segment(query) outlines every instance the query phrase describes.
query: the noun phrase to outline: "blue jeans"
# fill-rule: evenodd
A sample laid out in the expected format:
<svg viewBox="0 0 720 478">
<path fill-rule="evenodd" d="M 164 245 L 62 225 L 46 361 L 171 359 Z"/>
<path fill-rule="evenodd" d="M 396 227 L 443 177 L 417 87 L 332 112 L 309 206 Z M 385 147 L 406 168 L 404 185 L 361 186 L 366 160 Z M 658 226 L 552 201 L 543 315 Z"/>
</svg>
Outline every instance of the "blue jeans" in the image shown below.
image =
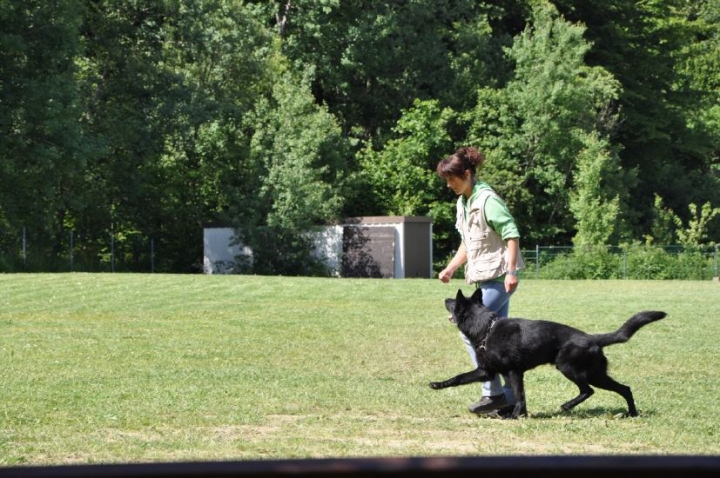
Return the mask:
<svg viewBox="0 0 720 478">
<path fill-rule="evenodd" d="M 496 313 L 502 318 L 509 316 L 509 303 L 512 293 L 506 293 L 504 282 L 487 282 L 478 284 L 478 288 L 482 289 L 482 300 L 484 305 Z M 499 374 L 491 381 L 483 383 L 482 390 L 482 396 L 492 396 L 499 395 L 504 393 L 509 403 L 514 404 L 515 400 L 513 392 L 506 379 L 504 388 L 501 382 Z M 461 336 L 465 344 L 473 364 L 476 368 L 479 367 L 474 349 L 467 338 L 461 332 Z"/>
</svg>

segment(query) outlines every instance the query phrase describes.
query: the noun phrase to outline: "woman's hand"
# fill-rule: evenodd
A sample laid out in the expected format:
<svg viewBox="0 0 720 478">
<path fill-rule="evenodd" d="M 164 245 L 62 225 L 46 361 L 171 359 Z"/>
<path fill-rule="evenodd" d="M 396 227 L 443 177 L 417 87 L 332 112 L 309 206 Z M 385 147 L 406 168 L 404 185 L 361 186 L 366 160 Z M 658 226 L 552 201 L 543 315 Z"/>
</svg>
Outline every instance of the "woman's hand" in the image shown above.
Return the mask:
<svg viewBox="0 0 720 478">
<path fill-rule="evenodd" d="M 519 281 L 517 276 L 515 275 L 507 274 L 506 273 L 504 282 L 505 286 L 506 293 L 510 293 L 514 292 L 518 285 Z"/>
<path fill-rule="evenodd" d="M 453 258 L 449 263 L 446 268 L 441 271 L 438 276 L 440 280 L 444 283 L 448 283 L 451 279 L 457 269 L 464 264 L 467 260 L 467 256 L 465 246 L 461 243 L 458 249 Z"/>
<path fill-rule="evenodd" d="M 504 281 L 506 292 L 510 293 L 514 292 L 517 287 L 519 282 L 516 269 L 517 259 L 520 253 L 519 238 L 512 238 L 507 240 L 506 244 L 507 246 L 507 263 L 508 271 L 512 271 L 514 273 L 506 273 Z"/>
<path fill-rule="evenodd" d="M 451 280 L 453 275 L 454 275 L 455 269 L 452 269 L 448 267 L 443 270 L 439 273 L 439 278 L 443 283 L 447 283 Z"/>
</svg>

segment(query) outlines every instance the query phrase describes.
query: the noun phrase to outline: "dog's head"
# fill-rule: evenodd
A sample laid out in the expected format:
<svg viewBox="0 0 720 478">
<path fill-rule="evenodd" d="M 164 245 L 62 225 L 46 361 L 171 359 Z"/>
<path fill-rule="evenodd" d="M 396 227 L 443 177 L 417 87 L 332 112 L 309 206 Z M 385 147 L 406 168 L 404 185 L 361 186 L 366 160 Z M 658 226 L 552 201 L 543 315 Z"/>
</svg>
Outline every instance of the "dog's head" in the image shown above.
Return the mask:
<svg viewBox="0 0 720 478">
<path fill-rule="evenodd" d="M 459 288 L 455 299 L 449 298 L 445 300 L 445 306 L 450 315 L 447 319 L 456 324 L 460 324 L 467 315 L 467 311 L 473 306 L 482 306 L 482 290 L 478 287 L 470 298 L 466 298 L 462 291 Z"/>
</svg>

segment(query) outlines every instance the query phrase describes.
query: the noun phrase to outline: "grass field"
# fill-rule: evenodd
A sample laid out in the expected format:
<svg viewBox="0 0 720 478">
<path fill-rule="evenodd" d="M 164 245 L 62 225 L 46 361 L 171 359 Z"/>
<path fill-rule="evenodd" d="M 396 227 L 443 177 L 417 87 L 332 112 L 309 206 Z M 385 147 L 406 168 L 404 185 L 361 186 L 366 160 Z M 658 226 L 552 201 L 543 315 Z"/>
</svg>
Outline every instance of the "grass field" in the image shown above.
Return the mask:
<svg viewBox="0 0 720 478">
<path fill-rule="evenodd" d="M 339 457 L 421 456 L 447 455 L 720 454 L 717 341 L 720 334 L 720 284 L 714 282 L 524 281 L 512 302 L 511 315 L 556 320 L 593 332 L 611 332 L 635 312 L 646 309 L 665 310 L 668 318 L 645 327 L 629 343 L 606 348 L 614 378 L 633 387 L 640 414 L 639 418 L 615 418 L 626 409 L 623 399 L 601 390 L 570 414 L 559 411 L 559 405 L 577 393 L 575 387 L 549 365 L 526 374 L 529 418 L 516 421 L 482 419 L 468 413 L 465 406 L 476 400 L 480 389 L 474 385 L 439 391 L 430 390 L 426 383 L 470 369 L 469 360 L 453 325 L 448 322 L 441 301 L 466 286 L 459 281 L 446 285 L 436 280 L 361 280 L 235 276 L 89 274 L 0 275 L 0 466 L 56 464 Z"/>
</svg>

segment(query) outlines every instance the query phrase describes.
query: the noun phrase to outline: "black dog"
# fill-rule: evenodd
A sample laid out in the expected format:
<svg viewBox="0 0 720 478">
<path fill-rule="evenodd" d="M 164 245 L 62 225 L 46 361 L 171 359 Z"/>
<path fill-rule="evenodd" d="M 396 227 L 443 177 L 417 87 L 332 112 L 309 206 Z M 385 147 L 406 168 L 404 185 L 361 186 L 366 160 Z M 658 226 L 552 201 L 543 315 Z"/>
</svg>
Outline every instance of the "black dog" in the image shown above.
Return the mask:
<svg viewBox="0 0 720 478">
<path fill-rule="evenodd" d="M 601 349 L 605 346 L 628 341 L 636 331 L 647 324 L 664 318 L 666 313 L 658 311 L 639 312 L 613 333 L 590 335 L 580 330 L 555 322 L 538 320 L 514 319 L 498 320 L 498 315 L 483 305 L 481 288 L 468 300 L 459 289 L 456 299 L 446 299 L 445 305 L 460 330 L 470 341 L 475 351 L 479 367 L 475 370 L 461 374 L 444 381 L 430 383 L 431 388 L 438 389 L 491 380 L 498 374 L 505 374 L 512 388 L 517 401 L 511 413 L 504 417 L 515 418 L 527 415 L 523 378 L 524 372 L 542 364 L 555 364 L 556 368 L 579 387 L 580 395 L 561 405 L 562 409 L 568 411 L 587 399 L 595 392 L 591 385 L 618 393 L 627 401 L 629 416 L 638 416 L 630 387 L 617 382 L 607 374 L 607 359 Z"/>
</svg>

